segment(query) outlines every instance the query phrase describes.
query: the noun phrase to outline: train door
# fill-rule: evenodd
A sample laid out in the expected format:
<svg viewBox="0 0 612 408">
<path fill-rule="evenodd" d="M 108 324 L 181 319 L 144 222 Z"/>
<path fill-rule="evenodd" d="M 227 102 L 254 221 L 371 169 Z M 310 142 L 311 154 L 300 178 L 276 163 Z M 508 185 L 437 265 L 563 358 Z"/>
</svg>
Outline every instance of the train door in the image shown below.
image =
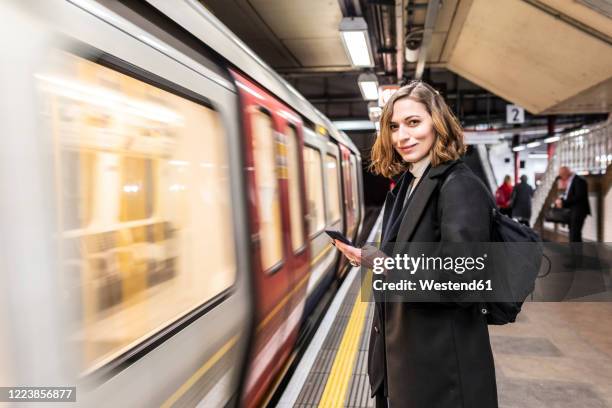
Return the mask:
<svg viewBox="0 0 612 408">
<path fill-rule="evenodd" d="M 239 74 L 233 74 L 240 91 L 242 103 L 245 134 L 245 155 L 251 237 L 251 250 L 253 262 L 253 281 L 255 292 L 255 330 L 244 395 L 243 404 L 253 406 L 260 404 L 269 389 L 273 386 L 289 357 L 296 339 L 304 304 L 308 274 L 309 251 L 306 238 L 303 165 L 302 152 L 303 147 L 302 124 L 299 116 L 258 86 Z"/>
<path fill-rule="evenodd" d="M 342 160 L 343 200 L 344 215 L 346 224 L 345 229 L 346 227 L 345 234 L 349 239 L 354 240 L 357 223 L 357 219 L 355 216 L 355 203 L 353 199 L 353 193 L 354 189 L 353 182 L 354 177 L 350 167 L 350 160 L 351 154 L 349 149 L 343 145 L 339 145 Z"/>
<path fill-rule="evenodd" d="M 355 221 L 355 227 L 353 235 L 353 239 L 357 239 L 359 232 L 359 227 L 362 221 L 362 215 L 360 202 L 359 183 L 359 173 L 357 167 L 357 160 L 355 154 L 351 154 L 349 163 L 351 178 L 351 196 L 353 216 Z"/>
<path fill-rule="evenodd" d="M 307 288 L 308 298 L 305 310 L 305 315 L 307 319 L 311 312 L 318 304 L 321 297 L 329 286 L 334 276 L 335 261 L 338 255 L 337 249 L 332 246 L 329 236 L 324 232 L 326 228 L 325 213 L 325 197 L 327 193 L 324 189 L 324 158 L 326 153 L 327 139 L 320 133 L 304 127 L 304 167 L 306 186 L 308 231 L 310 251 L 310 275 Z"/>
<path fill-rule="evenodd" d="M 324 157 L 325 183 L 325 189 L 326 223 L 327 229 L 332 229 L 340 231 L 344 231 L 344 227 L 345 223 L 343 218 L 342 207 L 341 175 L 340 170 L 339 150 L 338 146 L 332 143 L 328 143 L 327 152 Z"/>
<path fill-rule="evenodd" d="M 129 13 L 116 2 L 87 2 L 87 7 L 63 1 L 47 1 L 44 8 L 26 7 L 18 2 L 2 2 L 0 14 L 11 20 L 11 32 L 18 38 L 27 38 L 27 48 L 3 47 L 12 64 L 8 73 L 16 91 L 3 96 L 29 95 L 14 105 L 14 121 L 3 122 L 2 134 L 12 134 L 7 125 L 20 137 L 7 137 L 0 187 L 7 210 L 2 219 L 3 231 L 12 239 L 2 247 L 9 255 L 11 295 L 19 315 L 19 330 L 8 330 L 21 351 L 10 355 L 16 366 L 16 384 L 63 384 L 77 386 L 80 406 L 183 406 L 191 403 L 227 405 L 238 387 L 236 367 L 242 362 L 250 300 L 247 282 L 248 259 L 242 256 L 245 240 L 238 232 L 246 219 L 239 164 L 233 153 L 238 141 L 238 97 L 228 74 L 202 49 L 192 49 L 189 57 L 176 49 L 177 26 L 160 27 L 145 18 L 153 14 L 145 3 L 145 14 Z"/>
<path fill-rule="evenodd" d="M 332 143 L 328 143 L 327 148 L 327 152 L 324 158 L 325 184 L 326 224 L 326 229 L 330 229 L 339 231 L 346 233 L 345 229 L 346 223 L 342 207 L 343 202 L 341 165 L 340 158 L 340 151 L 338 145 Z M 342 275 L 347 263 L 347 257 L 340 256 L 338 268 L 339 275 Z"/>
</svg>

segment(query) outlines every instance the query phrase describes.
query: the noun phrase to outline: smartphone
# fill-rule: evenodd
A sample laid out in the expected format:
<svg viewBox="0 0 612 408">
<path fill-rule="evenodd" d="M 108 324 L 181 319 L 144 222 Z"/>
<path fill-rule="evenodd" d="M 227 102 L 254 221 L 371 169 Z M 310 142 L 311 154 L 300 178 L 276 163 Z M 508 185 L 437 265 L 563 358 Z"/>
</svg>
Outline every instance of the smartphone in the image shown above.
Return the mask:
<svg viewBox="0 0 612 408">
<path fill-rule="evenodd" d="M 351 241 L 338 231 L 334 230 L 325 230 L 326 233 L 332 238 L 351 246 L 354 246 Z"/>
</svg>

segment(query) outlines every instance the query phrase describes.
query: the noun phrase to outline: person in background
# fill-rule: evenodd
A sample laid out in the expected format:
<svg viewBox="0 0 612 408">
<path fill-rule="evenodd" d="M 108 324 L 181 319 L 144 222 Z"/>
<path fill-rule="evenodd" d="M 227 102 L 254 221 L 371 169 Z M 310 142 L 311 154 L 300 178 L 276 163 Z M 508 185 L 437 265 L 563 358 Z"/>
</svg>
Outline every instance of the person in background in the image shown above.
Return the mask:
<svg viewBox="0 0 612 408">
<path fill-rule="evenodd" d="M 586 216 L 591 214 L 590 205 L 588 199 L 588 185 L 585 179 L 575 174 L 568 167 L 564 166 L 559 169 L 559 176 L 566 184 L 566 188 L 563 196 L 557 199 L 555 203 L 558 208 L 570 208 L 569 236 L 570 242 L 582 242 L 582 230 Z"/>
<path fill-rule="evenodd" d="M 532 200 L 534 190 L 527 182 L 528 178 L 525 174 L 520 177 L 520 183 L 515 186 L 512 192 L 511 199 L 511 215 L 523 224 L 529 226 L 529 222 L 531 218 Z"/>
<path fill-rule="evenodd" d="M 495 196 L 497 205 L 501 213 L 510 216 L 511 209 L 510 206 L 511 202 L 510 201 L 513 188 L 510 175 L 505 175 L 502 185 L 500 185 L 496 192 Z"/>
</svg>

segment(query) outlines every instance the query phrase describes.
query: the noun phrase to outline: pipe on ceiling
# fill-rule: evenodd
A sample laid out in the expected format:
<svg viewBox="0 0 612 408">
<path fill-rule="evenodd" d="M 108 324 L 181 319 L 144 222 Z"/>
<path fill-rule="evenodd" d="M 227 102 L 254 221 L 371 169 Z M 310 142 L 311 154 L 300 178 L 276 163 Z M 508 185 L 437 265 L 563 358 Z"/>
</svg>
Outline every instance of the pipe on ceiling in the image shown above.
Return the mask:
<svg viewBox="0 0 612 408">
<path fill-rule="evenodd" d="M 415 72 L 415 79 L 421 79 L 422 77 L 427 59 L 427 56 L 431 42 L 432 36 L 440 6 L 441 5 L 440 0 L 429 0 L 427 8 L 423 36 Z"/>
<path fill-rule="evenodd" d="M 394 53 L 391 51 L 394 50 L 393 19 L 392 13 L 393 9 L 392 7 L 382 6 L 378 6 L 381 14 L 383 33 L 383 48 L 384 46 L 383 61 L 384 69 L 386 73 L 393 72 L 394 70 L 394 63 L 393 59 Z"/>
<path fill-rule="evenodd" d="M 404 24 L 403 20 L 404 12 L 404 7 L 403 0 L 395 0 L 395 12 L 396 34 L 396 53 L 397 81 L 400 85 L 403 79 L 404 65 L 404 55 L 405 43 Z"/>
<path fill-rule="evenodd" d="M 341 11 L 344 17 L 363 17 L 360 1 L 358 0 L 338 0 Z"/>
<path fill-rule="evenodd" d="M 357 16 L 363 16 L 363 13 L 361 7 L 360 0 L 352 0 L 353 5 L 355 12 Z"/>
</svg>

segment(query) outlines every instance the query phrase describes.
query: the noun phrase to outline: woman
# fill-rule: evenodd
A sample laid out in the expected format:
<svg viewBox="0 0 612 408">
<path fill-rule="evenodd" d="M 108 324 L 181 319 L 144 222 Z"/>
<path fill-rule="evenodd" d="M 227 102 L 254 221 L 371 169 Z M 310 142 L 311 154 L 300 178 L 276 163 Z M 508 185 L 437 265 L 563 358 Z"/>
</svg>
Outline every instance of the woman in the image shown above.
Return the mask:
<svg viewBox="0 0 612 408">
<path fill-rule="evenodd" d="M 381 249 L 391 242 L 490 242 L 489 222 L 493 199 L 484 186 L 459 158 L 465 151 L 461 127 L 438 92 L 419 80 L 399 89 L 385 105 L 380 122 L 380 132 L 372 149 L 372 171 L 387 177 L 400 176 L 394 189 L 387 194 L 384 208 Z M 474 303 L 377 303 L 369 346 L 368 372 L 377 407 L 410 408 L 488 408 L 497 407 L 495 372 L 486 319 Z M 355 266 L 362 263 L 362 250 L 334 240 L 334 243 Z M 364 250 L 364 263 L 369 266 L 369 257 Z M 452 174 L 452 181 L 442 184 Z M 387 250 L 386 255 L 395 256 Z"/>
<path fill-rule="evenodd" d="M 504 177 L 503 183 L 497 190 L 495 195 L 496 199 L 496 203 L 501 213 L 510 216 L 511 214 L 511 199 L 513 188 L 510 174 Z"/>
</svg>

